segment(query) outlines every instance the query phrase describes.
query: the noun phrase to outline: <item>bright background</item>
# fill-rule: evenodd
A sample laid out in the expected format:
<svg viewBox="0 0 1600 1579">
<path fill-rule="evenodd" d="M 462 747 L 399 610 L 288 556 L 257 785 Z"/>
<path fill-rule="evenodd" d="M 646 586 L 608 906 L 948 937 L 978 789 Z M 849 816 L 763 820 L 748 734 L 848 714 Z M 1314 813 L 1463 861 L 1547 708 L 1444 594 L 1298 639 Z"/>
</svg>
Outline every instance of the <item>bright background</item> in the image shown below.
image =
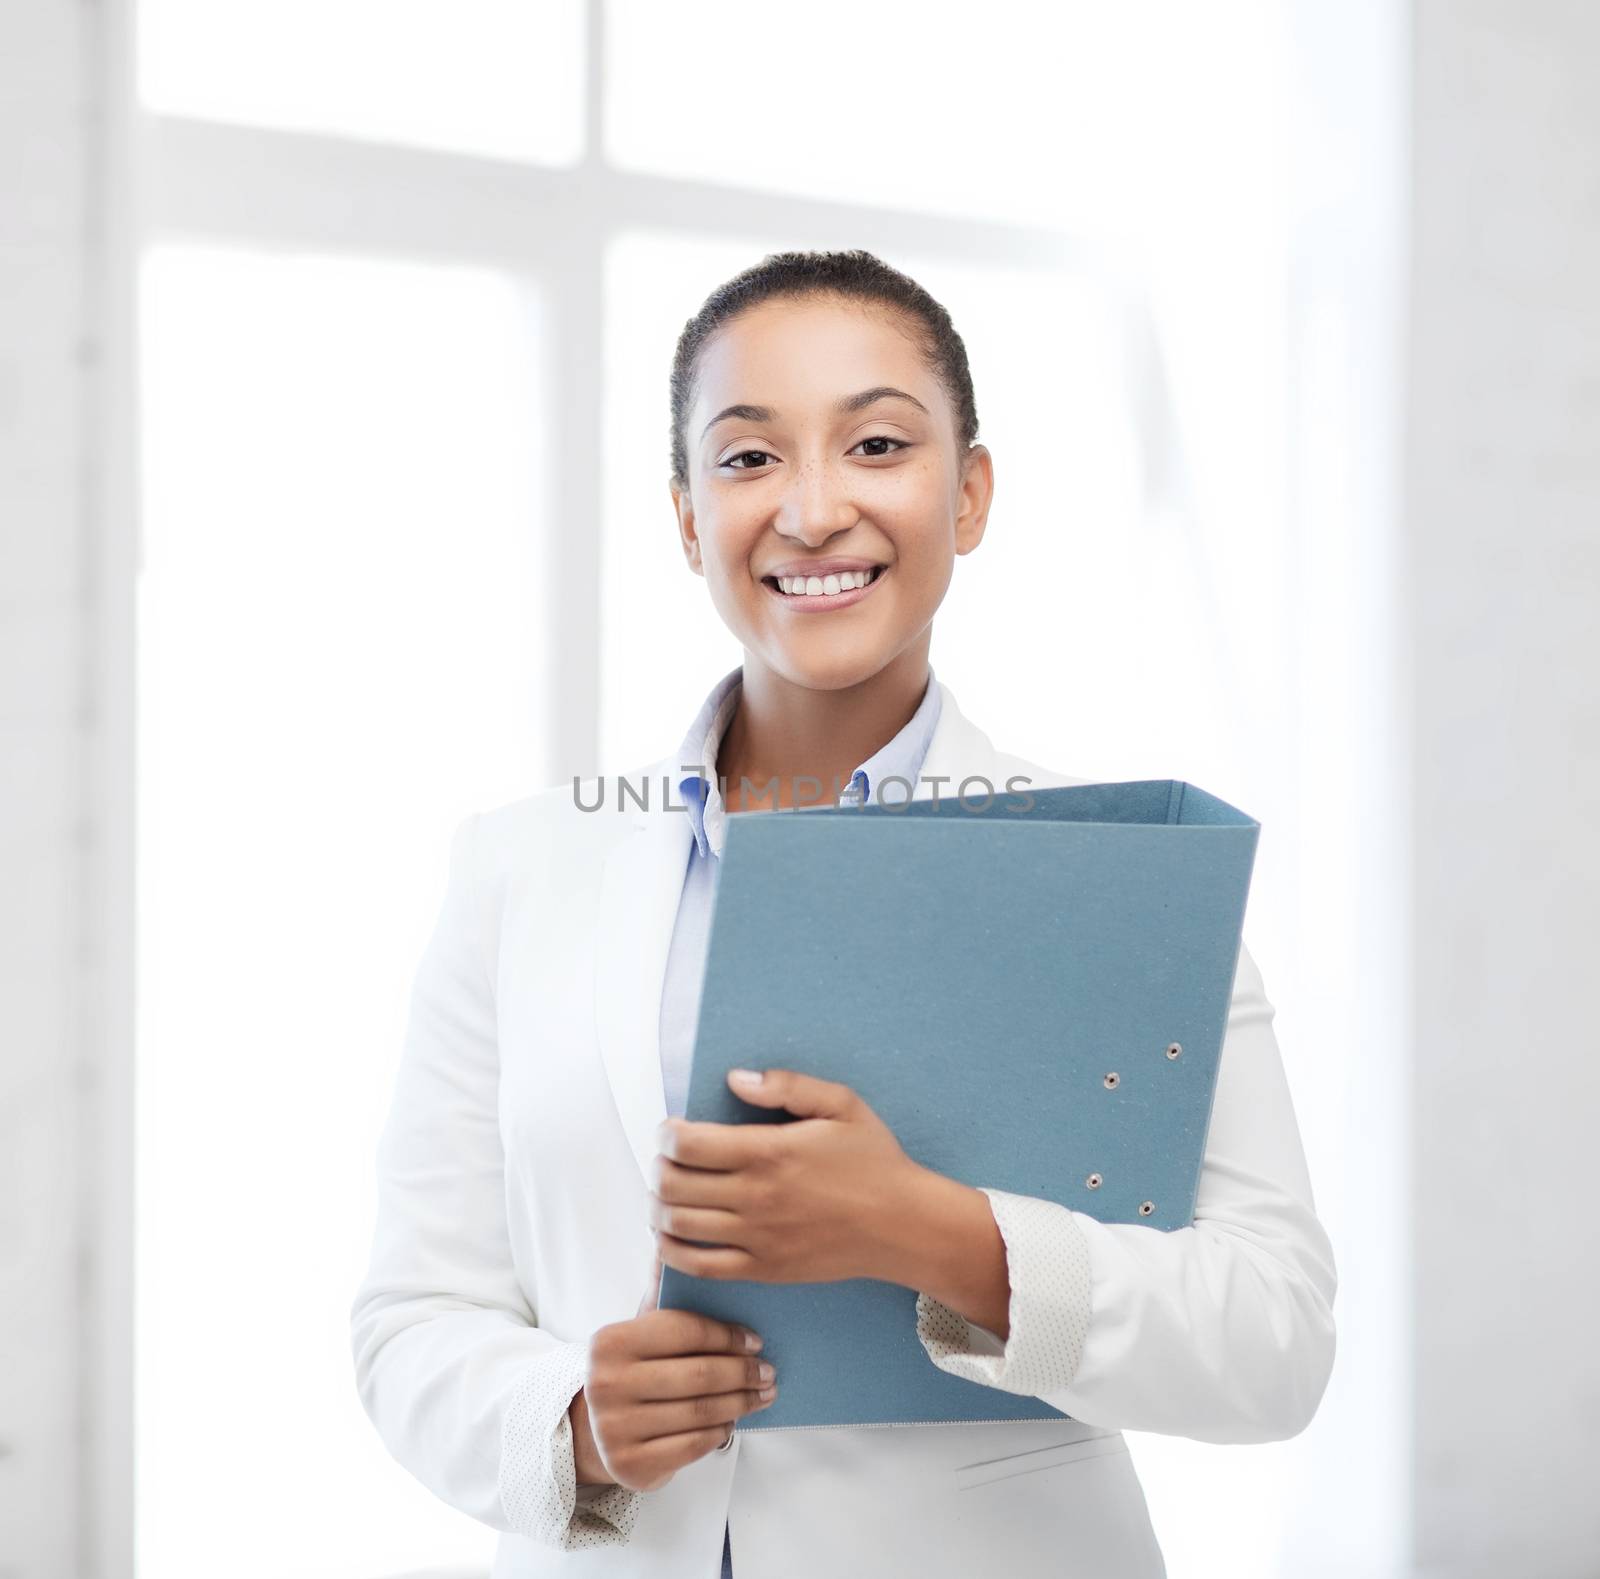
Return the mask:
<svg viewBox="0 0 1600 1579">
<path fill-rule="evenodd" d="M 863 245 L 914 276 L 948 307 L 967 344 L 998 487 L 983 548 L 960 564 L 932 643 L 935 669 L 998 744 L 1085 777 L 1187 777 L 1254 813 L 1264 826 L 1245 936 L 1264 971 L 1318 1202 L 1339 1258 L 1337 1368 L 1313 1426 L 1290 1442 L 1227 1448 L 1129 1432 L 1172 1579 L 1595 1579 L 1598 1359 L 1585 1323 L 1600 1288 L 1583 1227 L 1600 1066 L 1585 987 L 1600 929 L 1600 554 L 1600 205 L 1599 12 L 1584 0 L 1023 0 L 760 7 L 694 0 L 110 0 L 0 14 L 0 828 L 0 1571 L 18 1578 L 264 1579 L 486 1574 L 493 1539 L 391 1463 L 355 1397 L 346 1318 L 372 1232 L 374 1151 L 400 1049 L 410 979 L 443 892 L 447 834 L 462 816 L 584 772 L 624 772 L 668 749 L 737 650 L 676 548 L 668 493 L 667 376 L 676 335 L 712 287 L 771 250 Z"/>
<path fill-rule="evenodd" d="M 1377 1201 L 1397 1162 L 1397 1109 L 1351 1153 L 1364 1075 L 1385 1058 L 1357 1018 L 1378 1008 L 1333 991 L 1390 921 L 1392 849 L 1355 833 L 1391 766 L 1380 651 L 1356 642 L 1387 582 L 1388 520 L 1360 496 L 1382 464 L 1392 323 L 1327 259 L 1313 281 L 1295 266 L 1316 159 L 1363 160 L 1368 192 L 1328 195 L 1373 228 L 1366 268 L 1390 267 L 1394 56 L 1378 22 L 1363 47 L 1376 93 L 1330 129 L 1303 117 L 1305 60 L 1281 4 L 1026 7 L 974 29 L 968 6 L 938 3 L 874 32 L 856 5 L 811 4 L 804 17 L 735 4 L 550 6 L 144 0 L 137 39 L 151 157 L 139 288 L 144 550 L 139 603 L 140 853 L 138 1515 L 141 1570 L 165 1579 L 204 1579 L 221 1530 L 251 1521 L 264 1476 L 296 1517 L 260 1530 L 232 1563 L 237 1579 L 485 1562 L 492 1540 L 391 1464 L 354 1398 L 343 1317 L 372 1217 L 371 1160 L 451 818 L 578 772 L 620 772 L 667 749 L 738 649 L 679 555 L 666 485 L 666 379 L 678 330 L 714 285 L 777 247 L 869 245 L 944 302 L 967 343 L 998 490 L 983 550 L 962 564 L 935 628 L 934 666 L 997 742 L 1087 777 L 1187 777 L 1252 810 L 1266 826 L 1247 934 L 1269 981 L 1323 1216 L 1341 1249 L 1341 1368 L 1312 1432 L 1244 1451 L 1137 1434 L 1131 1443 L 1174 1576 L 1297 1573 L 1343 1529 L 1326 1476 L 1372 1511 L 1378 1544 L 1402 1436 L 1350 1453 L 1344 1437 L 1396 1384 L 1398 1229 Z M 236 1451 L 215 1451 L 215 1378 L 241 1348 L 255 1358 L 228 1391 L 252 1426 Z"/>
</svg>

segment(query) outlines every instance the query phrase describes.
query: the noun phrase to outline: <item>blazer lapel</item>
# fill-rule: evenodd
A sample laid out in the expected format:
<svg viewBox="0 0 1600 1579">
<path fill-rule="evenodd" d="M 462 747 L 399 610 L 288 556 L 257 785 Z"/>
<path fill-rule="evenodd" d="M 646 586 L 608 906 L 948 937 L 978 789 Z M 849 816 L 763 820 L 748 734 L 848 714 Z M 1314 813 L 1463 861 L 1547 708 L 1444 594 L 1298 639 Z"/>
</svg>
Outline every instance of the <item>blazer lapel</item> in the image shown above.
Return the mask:
<svg viewBox="0 0 1600 1579">
<path fill-rule="evenodd" d="M 670 756 L 654 763 L 642 777 L 650 796 L 648 811 L 633 810 L 630 830 L 620 836 L 605 861 L 598 912 L 594 981 L 596 1030 L 605 1071 L 630 1146 L 645 1183 L 657 1148 L 655 1134 L 667 1115 L 660 1060 L 659 1019 L 665 973 L 693 832 L 686 812 L 662 810 L 663 786 L 670 783 L 672 805 L 682 805 L 675 784 L 676 765 Z M 987 735 L 964 716 L 948 686 L 941 685 L 941 710 L 912 798 L 923 799 L 935 793 L 929 779 L 943 778 L 936 791 L 941 798 L 955 798 L 967 776 L 983 776 L 998 793 L 1004 786 L 995 779 L 997 755 Z M 629 774 L 628 784 L 640 787 L 641 775 Z"/>
<path fill-rule="evenodd" d="M 693 835 L 688 814 L 661 808 L 664 784 L 671 784 L 671 804 L 680 805 L 671 757 L 654 763 L 643 780 L 650 798 L 648 811 L 633 810 L 631 830 L 620 836 L 605 862 L 599 905 L 594 979 L 596 1028 L 605 1070 L 630 1147 L 645 1181 L 657 1148 L 655 1132 L 668 1115 L 660 1062 L 659 1015 L 668 955 Z M 627 783 L 639 788 L 641 776 L 629 774 Z"/>
</svg>

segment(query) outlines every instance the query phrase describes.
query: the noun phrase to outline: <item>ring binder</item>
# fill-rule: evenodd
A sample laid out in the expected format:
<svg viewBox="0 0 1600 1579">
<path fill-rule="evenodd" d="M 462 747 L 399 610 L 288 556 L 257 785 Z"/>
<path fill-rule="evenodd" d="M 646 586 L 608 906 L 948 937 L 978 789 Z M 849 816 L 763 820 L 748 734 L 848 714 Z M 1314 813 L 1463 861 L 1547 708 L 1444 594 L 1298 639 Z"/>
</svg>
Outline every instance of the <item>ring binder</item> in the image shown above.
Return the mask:
<svg viewBox="0 0 1600 1579">
<path fill-rule="evenodd" d="M 730 1067 L 785 1067 L 850 1085 L 875 1109 L 915 1161 L 965 1182 L 1043 1198 L 1107 1221 L 1173 1232 L 1192 1221 L 1259 830 L 1257 821 L 1192 784 L 1165 780 L 1064 786 L 995 796 L 980 809 L 955 799 L 730 815 L 709 942 L 685 1117 L 721 1123 L 788 1122 L 788 1114 L 742 1105 L 725 1084 Z M 781 1397 L 740 1430 L 971 1420 L 1063 1418 L 1048 1404 L 945 1373 L 930 1363 L 916 1335 L 915 1291 L 872 1279 L 793 1285 L 699 1278 L 664 1267 L 660 1307 L 691 1309 L 757 1329 L 786 1383 Z M 1113 1101 L 1084 1102 L 1087 1081 L 1098 1080 Z M 1165 1049 L 1159 1079 L 1149 1065 L 1153 1048 Z"/>
</svg>

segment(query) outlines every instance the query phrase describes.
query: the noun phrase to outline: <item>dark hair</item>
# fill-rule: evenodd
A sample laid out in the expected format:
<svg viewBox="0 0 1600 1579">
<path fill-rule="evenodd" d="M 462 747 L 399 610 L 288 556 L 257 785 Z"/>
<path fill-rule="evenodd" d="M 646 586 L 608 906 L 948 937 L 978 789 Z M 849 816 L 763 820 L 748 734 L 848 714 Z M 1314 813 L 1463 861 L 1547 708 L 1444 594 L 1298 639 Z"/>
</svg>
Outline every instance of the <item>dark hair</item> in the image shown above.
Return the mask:
<svg viewBox="0 0 1600 1579">
<path fill-rule="evenodd" d="M 671 427 L 671 481 L 687 487 L 688 459 L 684 428 L 693 401 L 700 354 L 713 335 L 740 312 L 768 299 L 834 296 L 885 305 L 916 325 L 923 355 L 951 401 L 959 451 L 965 452 L 977 438 L 978 424 L 972 382 L 964 344 L 947 311 L 924 288 L 865 249 L 839 251 L 789 251 L 770 254 L 714 290 L 680 333 L 670 379 Z"/>
</svg>

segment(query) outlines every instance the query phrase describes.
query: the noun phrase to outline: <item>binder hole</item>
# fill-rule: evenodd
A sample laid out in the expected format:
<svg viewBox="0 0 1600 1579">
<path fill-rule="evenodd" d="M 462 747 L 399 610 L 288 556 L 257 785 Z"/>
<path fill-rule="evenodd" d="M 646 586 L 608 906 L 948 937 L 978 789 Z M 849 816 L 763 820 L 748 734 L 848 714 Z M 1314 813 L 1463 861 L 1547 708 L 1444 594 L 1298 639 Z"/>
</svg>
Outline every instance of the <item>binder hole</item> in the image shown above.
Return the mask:
<svg viewBox="0 0 1600 1579">
<path fill-rule="evenodd" d="M 1085 1181 L 1088 1188 L 1093 1189 L 1099 1188 L 1102 1182 L 1102 1175 L 1097 1172 L 1090 1174 Z"/>
<path fill-rule="evenodd" d="M 1108 1089 L 1114 1089 L 1119 1083 L 1120 1078 L 1117 1072 L 1109 1072 L 1104 1077 L 1103 1084 Z"/>
<path fill-rule="evenodd" d="M 1168 1059 L 1175 1059 L 1180 1056 L 1182 1049 L 1180 1043 L 1174 1042 L 1166 1048 L 1166 1055 Z"/>
<path fill-rule="evenodd" d="M 1139 1211 L 1141 1216 L 1147 1216 L 1151 1215 L 1154 1209 L 1154 1203 L 1148 1200 L 1140 1204 Z"/>
</svg>

